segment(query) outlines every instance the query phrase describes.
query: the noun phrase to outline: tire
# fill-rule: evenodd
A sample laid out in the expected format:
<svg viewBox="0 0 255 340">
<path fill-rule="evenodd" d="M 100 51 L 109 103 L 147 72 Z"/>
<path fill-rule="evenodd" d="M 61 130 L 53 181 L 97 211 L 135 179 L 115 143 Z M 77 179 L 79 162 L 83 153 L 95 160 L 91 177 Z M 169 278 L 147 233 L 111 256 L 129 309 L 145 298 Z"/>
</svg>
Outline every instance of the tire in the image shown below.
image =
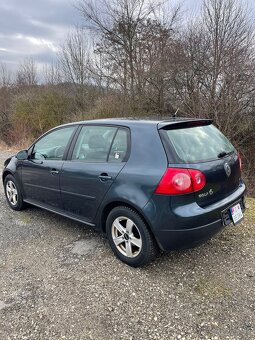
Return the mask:
<svg viewBox="0 0 255 340">
<path fill-rule="evenodd" d="M 7 175 L 4 181 L 4 189 L 7 202 L 12 209 L 18 211 L 19 211 L 25 208 L 25 203 L 23 200 L 22 194 L 19 186 L 15 178 L 11 175 Z"/>
<path fill-rule="evenodd" d="M 113 209 L 109 214 L 106 221 L 106 232 L 111 247 L 115 255 L 122 261 L 132 267 L 141 267 L 151 262 L 156 256 L 158 252 L 158 248 L 152 235 L 147 226 L 138 213 L 130 208 L 124 206 L 120 206 Z"/>
</svg>

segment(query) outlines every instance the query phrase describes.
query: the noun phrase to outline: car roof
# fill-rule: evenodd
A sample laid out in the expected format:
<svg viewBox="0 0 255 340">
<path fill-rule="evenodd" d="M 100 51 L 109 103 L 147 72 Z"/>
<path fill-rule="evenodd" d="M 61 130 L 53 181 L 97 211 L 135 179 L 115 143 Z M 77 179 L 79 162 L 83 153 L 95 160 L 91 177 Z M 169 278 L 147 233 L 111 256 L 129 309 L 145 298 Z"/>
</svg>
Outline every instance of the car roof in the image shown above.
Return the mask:
<svg viewBox="0 0 255 340">
<path fill-rule="evenodd" d="M 65 124 L 61 126 L 80 125 L 113 125 L 124 126 L 129 127 L 142 125 L 147 126 L 153 125 L 158 127 L 160 129 L 170 125 L 178 124 L 180 126 L 186 123 L 193 122 L 198 124 L 194 125 L 207 125 L 212 123 L 212 120 L 207 119 L 195 118 L 175 117 L 177 118 L 171 118 L 166 120 L 139 118 L 113 118 L 99 119 L 79 121 Z"/>
</svg>

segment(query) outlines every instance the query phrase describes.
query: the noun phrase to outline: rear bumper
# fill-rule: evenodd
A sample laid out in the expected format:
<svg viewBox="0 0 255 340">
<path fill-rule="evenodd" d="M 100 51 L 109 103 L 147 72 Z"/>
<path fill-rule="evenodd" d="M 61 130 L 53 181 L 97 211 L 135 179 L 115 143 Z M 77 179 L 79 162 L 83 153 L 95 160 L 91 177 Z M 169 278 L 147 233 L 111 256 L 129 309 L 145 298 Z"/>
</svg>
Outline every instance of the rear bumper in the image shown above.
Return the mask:
<svg viewBox="0 0 255 340">
<path fill-rule="evenodd" d="M 167 251 L 175 249 L 179 249 L 190 248 L 200 244 L 208 240 L 223 229 L 223 228 L 232 221 L 230 219 L 226 223 L 226 215 L 223 219 L 223 212 L 225 214 L 229 207 L 234 205 L 236 203 L 240 202 L 243 211 L 245 210 L 244 199 L 245 186 L 242 182 L 237 190 L 226 198 L 212 205 L 205 208 L 202 208 L 194 202 L 187 204 L 172 206 L 169 197 L 154 197 L 145 208 L 146 213 L 150 212 L 150 216 L 151 228 L 159 246 L 162 250 Z"/>
<path fill-rule="evenodd" d="M 162 250 L 167 251 L 177 249 L 185 249 L 194 247 L 205 242 L 211 238 L 217 233 L 223 229 L 224 227 L 221 220 L 219 220 L 212 223 L 199 227 L 190 229 L 182 230 L 170 230 L 158 231 L 155 235 L 159 245 Z"/>
</svg>

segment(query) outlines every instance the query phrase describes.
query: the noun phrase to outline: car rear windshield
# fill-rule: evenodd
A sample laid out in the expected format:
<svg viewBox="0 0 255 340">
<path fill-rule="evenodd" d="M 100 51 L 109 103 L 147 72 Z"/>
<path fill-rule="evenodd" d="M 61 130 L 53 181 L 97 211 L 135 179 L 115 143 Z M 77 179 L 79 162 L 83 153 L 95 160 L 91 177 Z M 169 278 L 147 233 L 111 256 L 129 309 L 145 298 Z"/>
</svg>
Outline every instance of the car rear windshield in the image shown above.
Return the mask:
<svg viewBox="0 0 255 340">
<path fill-rule="evenodd" d="M 226 155 L 234 152 L 235 150 L 233 146 L 225 136 L 213 125 L 206 125 L 204 126 L 199 126 L 174 129 L 172 125 L 169 129 L 161 130 L 161 134 L 168 155 L 169 161 L 179 163 L 195 163 L 208 161 L 217 159 Z"/>
</svg>

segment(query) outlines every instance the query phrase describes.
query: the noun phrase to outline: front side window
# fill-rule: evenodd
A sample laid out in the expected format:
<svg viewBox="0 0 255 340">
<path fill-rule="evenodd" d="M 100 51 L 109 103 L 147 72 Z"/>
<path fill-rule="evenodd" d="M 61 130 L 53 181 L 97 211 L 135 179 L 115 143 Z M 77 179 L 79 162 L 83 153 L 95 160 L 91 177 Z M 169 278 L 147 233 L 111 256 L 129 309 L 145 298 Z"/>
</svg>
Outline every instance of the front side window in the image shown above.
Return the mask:
<svg viewBox="0 0 255 340">
<path fill-rule="evenodd" d="M 48 159 L 49 160 L 62 160 L 65 150 L 70 139 L 76 127 L 77 126 L 72 126 L 68 127 L 62 128 L 52 131 L 45 136 L 41 138 L 38 142 L 36 142 L 33 148 L 31 159 L 38 160 Z"/>
</svg>

